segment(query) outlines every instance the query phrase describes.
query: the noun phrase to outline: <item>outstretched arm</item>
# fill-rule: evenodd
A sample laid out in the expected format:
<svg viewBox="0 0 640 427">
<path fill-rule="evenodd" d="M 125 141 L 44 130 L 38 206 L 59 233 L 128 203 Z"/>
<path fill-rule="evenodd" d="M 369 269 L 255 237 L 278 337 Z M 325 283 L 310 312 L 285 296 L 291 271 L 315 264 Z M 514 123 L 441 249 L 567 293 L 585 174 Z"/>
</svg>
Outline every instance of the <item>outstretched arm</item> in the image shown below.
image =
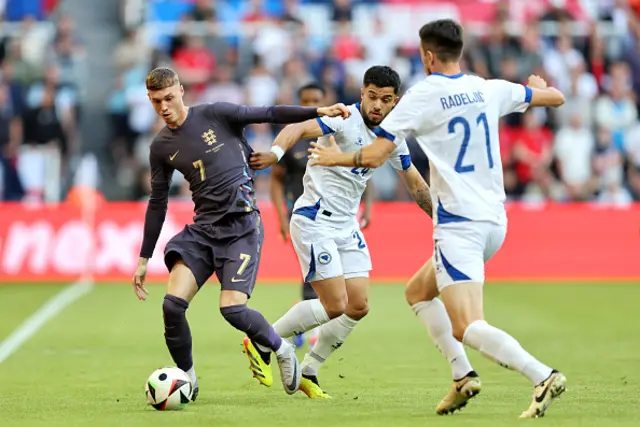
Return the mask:
<svg viewBox="0 0 640 427">
<path fill-rule="evenodd" d="M 342 104 L 337 104 L 327 107 L 311 107 L 289 106 L 285 105 L 279 106 L 257 107 L 244 105 L 240 105 L 226 102 L 218 102 L 210 105 L 214 115 L 222 116 L 238 127 L 244 127 L 251 124 L 266 123 L 282 124 L 303 122 L 303 121 L 325 116 L 348 118 L 351 112 Z"/>
<path fill-rule="evenodd" d="M 313 167 L 315 165 L 330 166 L 350 166 L 372 168 L 380 167 L 390 156 L 396 147 L 393 141 L 386 136 L 378 136 L 372 144 L 366 146 L 355 152 L 347 153 L 340 152 L 333 147 L 334 143 L 328 146 L 322 146 L 316 143 L 312 143 L 312 147 L 310 150 L 310 163 Z"/>
<path fill-rule="evenodd" d="M 405 171 L 397 171 L 405 186 L 418 205 L 425 213 L 431 217 L 433 217 L 433 211 L 432 200 L 429 187 L 419 172 L 413 164 Z"/>
</svg>

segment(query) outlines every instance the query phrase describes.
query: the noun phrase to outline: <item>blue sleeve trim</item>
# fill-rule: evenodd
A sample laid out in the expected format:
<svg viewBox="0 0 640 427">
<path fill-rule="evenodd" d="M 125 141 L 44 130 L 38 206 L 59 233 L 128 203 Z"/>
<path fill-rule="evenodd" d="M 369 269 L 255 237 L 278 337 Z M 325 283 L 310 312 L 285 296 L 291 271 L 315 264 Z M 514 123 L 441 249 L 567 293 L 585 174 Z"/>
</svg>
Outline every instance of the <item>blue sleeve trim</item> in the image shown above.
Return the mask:
<svg viewBox="0 0 640 427">
<path fill-rule="evenodd" d="M 531 102 L 532 98 L 532 90 L 528 86 L 524 86 L 525 90 L 525 98 L 524 102 L 528 104 Z"/>
<path fill-rule="evenodd" d="M 411 156 L 406 154 L 404 154 L 399 156 L 401 163 L 403 172 L 404 171 L 408 170 L 411 166 Z"/>
<path fill-rule="evenodd" d="M 375 135 L 389 140 L 393 142 L 395 141 L 395 136 L 385 130 L 381 127 L 378 127 L 373 131 Z"/>
<path fill-rule="evenodd" d="M 316 119 L 323 133 L 323 135 L 333 134 L 335 132 L 321 120 L 322 119 L 318 117 Z"/>
</svg>

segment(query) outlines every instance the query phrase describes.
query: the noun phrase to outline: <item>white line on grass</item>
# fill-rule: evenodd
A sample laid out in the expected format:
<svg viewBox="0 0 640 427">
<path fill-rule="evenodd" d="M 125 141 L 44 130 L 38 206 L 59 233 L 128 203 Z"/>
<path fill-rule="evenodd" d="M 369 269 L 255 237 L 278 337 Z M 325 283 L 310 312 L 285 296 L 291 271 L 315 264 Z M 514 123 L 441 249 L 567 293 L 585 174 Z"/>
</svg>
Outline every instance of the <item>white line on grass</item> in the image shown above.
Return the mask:
<svg viewBox="0 0 640 427">
<path fill-rule="evenodd" d="M 37 333 L 46 323 L 57 315 L 74 302 L 89 292 L 93 289 L 93 282 L 88 280 L 81 280 L 66 287 L 43 305 L 17 328 L 10 336 L 0 343 L 0 364 L 13 354 L 19 347 Z"/>
</svg>

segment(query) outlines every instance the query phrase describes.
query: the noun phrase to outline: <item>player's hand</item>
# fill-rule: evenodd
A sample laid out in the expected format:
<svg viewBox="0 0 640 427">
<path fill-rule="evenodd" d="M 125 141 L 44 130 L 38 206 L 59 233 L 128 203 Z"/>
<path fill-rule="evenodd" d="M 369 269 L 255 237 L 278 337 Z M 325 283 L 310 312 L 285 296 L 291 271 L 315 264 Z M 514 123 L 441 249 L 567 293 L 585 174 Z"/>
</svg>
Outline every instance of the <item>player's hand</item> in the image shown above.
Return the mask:
<svg viewBox="0 0 640 427">
<path fill-rule="evenodd" d="M 145 288 L 144 283 L 146 279 L 147 269 L 147 265 L 139 263 L 135 273 L 132 280 L 134 291 L 139 300 L 144 301 L 149 293 Z"/>
<path fill-rule="evenodd" d="M 289 227 L 288 223 L 284 222 L 280 222 L 280 234 L 282 238 L 285 242 L 288 242 L 289 240 Z"/>
<path fill-rule="evenodd" d="M 345 119 L 350 117 L 351 113 L 349 109 L 342 103 L 338 103 L 331 106 L 325 107 L 321 107 L 317 109 L 318 115 L 320 117 L 324 116 L 333 117 L 341 117 Z"/>
<path fill-rule="evenodd" d="M 324 166 L 334 166 L 336 162 L 333 157 L 336 154 L 342 153 L 340 149 L 333 138 L 329 138 L 329 146 L 324 146 L 316 142 L 311 142 L 309 152 L 310 165 L 313 166 L 319 165 Z"/>
<path fill-rule="evenodd" d="M 362 212 L 362 214 L 359 219 L 359 224 L 361 229 L 363 230 L 367 228 L 370 224 L 370 214 L 371 213 L 366 210 Z"/>
<path fill-rule="evenodd" d="M 278 159 L 276 155 L 272 152 L 255 152 L 250 155 L 249 161 L 249 165 L 255 170 L 262 170 L 267 168 L 277 163 Z"/>
<path fill-rule="evenodd" d="M 537 75 L 530 75 L 528 79 L 528 81 L 527 86 L 538 89 L 543 89 L 547 88 L 547 83 L 544 79 Z"/>
</svg>

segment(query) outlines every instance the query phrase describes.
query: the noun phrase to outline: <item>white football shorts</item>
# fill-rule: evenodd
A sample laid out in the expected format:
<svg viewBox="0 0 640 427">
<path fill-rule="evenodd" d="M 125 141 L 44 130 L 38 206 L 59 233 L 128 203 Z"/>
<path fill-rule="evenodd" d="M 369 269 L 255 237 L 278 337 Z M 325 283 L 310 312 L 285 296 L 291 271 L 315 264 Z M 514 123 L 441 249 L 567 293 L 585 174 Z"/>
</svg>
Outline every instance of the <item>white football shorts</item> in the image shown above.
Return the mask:
<svg viewBox="0 0 640 427">
<path fill-rule="evenodd" d="M 372 268 L 370 253 L 363 235 L 357 225 L 340 229 L 317 224 L 312 220 L 300 215 L 293 215 L 290 224 L 290 231 L 291 239 L 299 261 L 304 282 L 310 282 L 342 276 L 346 279 L 369 276 L 369 272 Z"/>
<path fill-rule="evenodd" d="M 453 283 L 470 282 L 483 284 L 485 280 L 485 263 L 499 250 L 503 243 L 506 235 L 506 225 L 499 225 L 494 223 L 475 221 L 450 223 L 434 226 L 434 264 L 436 268 L 436 278 L 439 291 Z"/>
</svg>

